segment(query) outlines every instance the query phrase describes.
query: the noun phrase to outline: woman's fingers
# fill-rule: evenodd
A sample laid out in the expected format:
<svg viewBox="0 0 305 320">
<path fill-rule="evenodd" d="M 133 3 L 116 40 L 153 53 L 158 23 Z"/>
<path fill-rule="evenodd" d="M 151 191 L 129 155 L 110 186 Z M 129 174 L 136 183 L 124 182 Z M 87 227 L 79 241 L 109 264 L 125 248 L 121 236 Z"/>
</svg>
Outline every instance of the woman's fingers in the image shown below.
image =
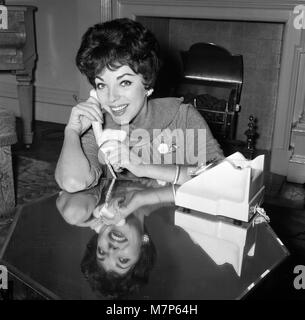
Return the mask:
<svg viewBox="0 0 305 320">
<path fill-rule="evenodd" d="M 126 196 L 119 196 L 111 199 L 107 206 L 104 204 L 99 206 L 94 210 L 93 215 L 97 221 L 103 221 L 107 225 L 122 225 L 125 223 L 125 219 L 136 209 L 136 205 L 132 201 L 134 193 L 130 193 L 127 197 L 130 199 L 126 199 Z"/>
<path fill-rule="evenodd" d="M 128 166 L 129 161 L 128 157 L 124 158 L 121 154 L 111 153 L 110 154 L 107 158 L 107 159 L 112 166 L 115 171 L 117 172 L 121 170 L 123 168 L 127 168 Z"/>
<path fill-rule="evenodd" d="M 79 113 L 88 117 L 90 120 L 95 121 L 103 122 L 103 115 L 100 109 L 95 105 L 93 104 L 83 103 L 76 106 L 76 107 Z M 88 116 L 89 115 L 91 116 Z"/>
<path fill-rule="evenodd" d="M 111 156 L 109 155 L 117 149 L 117 145 L 112 142 L 107 142 L 103 144 L 100 148 L 100 150 L 104 153 L 106 157 Z"/>
<path fill-rule="evenodd" d="M 68 127 L 74 130 L 79 134 L 81 134 L 87 130 L 91 125 L 93 121 L 97 121 L 101 123 L 103 123 L 103 114 L 99 104 L 100 103 L 87 101 L 86 102 L 82 102 L 73 107 L 71 113 L 67 126 Z"/>
<path fill-rule="evenodd" d="M 91 121 L 97 121 L 97 118 L 91 113 L 87 110 L 81 107 L 78 107 L 78 108 L 74 110 L 74 115 L 80 118 L 79 119 L 81 122 L 81 117 L 85 117 L 89 119 Z"/>
<path fill-rule="evenodd" d="M 100 229 L 101 230 L 103 226 L 103 222 L 99 219 L 95 219 L 90 225 L 90 228 L 96 232 L 96 233 L 100 233 Z"/>
<path fill-rule="evenodd" d="M 120 157 L 116 154 L 111 153 L 111 151 L 109 151 L 113 149 L 105 148 L 102 150 L 101 151 L 103 152 L 105 161 L 106 163 L 110 163 L 115 171 L 117 172 L 121 172 L 122 170 L 120 163 Z"/>
<path fill-rule="evenodd" d="M 98 115 L 98 116 L 103 123 L 103 113 L 99 104 L 93 103 L 91 105 L 91 109 L 92 107 L 93 109 Z"/>
<path fill-rule="evenodd" d="M 134 196 L 136 191 L 130 191 L 132 192 L 127 192 L 124 197 L 122 197 L 121 201 L 118 202 L 119 207 L 120 209 L 122 208 L 126 208 L 131 202 Z"/>
<path fill-rule="evenodd" d="M 120 164 L 118 163 L 114 163 L 113 166 L 113 170 L 114 168 L 115 172 L 122 172 L 122 169 Z"/>
<path fill-rule="evenodd" d="M 133 151 L 129 149 L 129 146 L 122 142 L 116 140 L 112 140 L 104 143 L 100 149 L 104 153 L 105 157 L 105 161 L 110 163 L 113 167 L 116 172 L 120 172 L 123 169 L 127 169 L 136 175 L 140 174 L 137 171 L 139 166 L 142 162 L 141 158 L 136 155 Z"/>
<path fill-rule="evenodd" d="M 105 155 L 105 159 L 107 159 L 115 169 L 119 169 L 121 165 L 126 164 L 124 163 L 129 162 L 129 150 L 121 143 L 117 141 L 109 141 L 104 144 L 101 148 L 101 149 Z"/>
</svg>

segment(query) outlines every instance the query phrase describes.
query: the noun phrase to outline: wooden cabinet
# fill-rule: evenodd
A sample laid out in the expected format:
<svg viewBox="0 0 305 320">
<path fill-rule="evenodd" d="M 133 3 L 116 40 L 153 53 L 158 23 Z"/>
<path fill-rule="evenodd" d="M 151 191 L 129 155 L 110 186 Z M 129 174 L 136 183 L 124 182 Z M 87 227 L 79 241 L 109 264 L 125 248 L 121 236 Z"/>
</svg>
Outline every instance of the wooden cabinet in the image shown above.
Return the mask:
<svg viewBox="0 0 305 320">
<path fill-rule="evenodd" d="M 30 146 L 32 142 L 33 138 L 32 122 L 33 118 L 33 74 L 35 67 L 37 55 L 36 54 L 34 16 L 35 7 L 31 6 L 7 6 L 8 29 L 0 29 L 0 71 L 5 71 L 14 73 L 16 76 L 20 111 L 23 124 L 23 140 L 26 146 Z"/>
</svg>

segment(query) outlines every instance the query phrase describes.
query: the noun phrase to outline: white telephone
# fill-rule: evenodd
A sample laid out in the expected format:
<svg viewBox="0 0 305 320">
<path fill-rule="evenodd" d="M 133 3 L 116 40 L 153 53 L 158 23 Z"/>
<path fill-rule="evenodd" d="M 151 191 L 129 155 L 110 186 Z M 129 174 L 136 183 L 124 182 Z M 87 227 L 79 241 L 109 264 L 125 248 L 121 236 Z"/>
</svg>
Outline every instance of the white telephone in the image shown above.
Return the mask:
<svg viewBox="0 0 305 320">
<path fill-rule="evenodd" d="M 256 208 L 263 202 L 264 190 L 264 155 L 260 155 L 252 160 L 247 160 L 241 153 L 236 152 L 223 160 L 218 164 L 203 172 L 194 178 L 186 182 L 177 190 L 175 201 L 176 205 L 193 210 L 210 214 L 223 216 L 243 221 L 249 221 L 256 211 Z"/>
<path fill-rule="evenodd" d="M 107 152 L 111 150 L 111 147 L 100 147 L 107 141 L 112 140 L 116 140 L 122 142 L 126 139 L 127 134 L 126 132 L 122 130 L 106 129 L 104 131 L 103 127 L 102 123 L 101 123 L 97 121 L 92 121 L 92 126 L 94 134 L 97 144 L 103 153 L 106 155 Z M 90 92 L 90 96 L 88 100 L 92 99 L 100 104 L 96 91 L 96 90 L 92 89 Z M 107 160 L 105 156 L 105 159 L 105 161 L 114 179 L 115 178 L 116 180 L 116 175 L 111 165 Z M 117 170 L 120 171 L 119 167 Z"/>
<path fill-rule="evenodd" d="M 104 143 L 109 140 L 117 140 L 121 142 L 123 142 L 128 134 L 125 131 L 121 130 L 117 130 L 109 129 L 103 130 L 103 127 L 101 123 L 97 121 L 93 121 L 95 122 L 92 122 L 92 126 L 96 141 L 98 145 L 99 146 L 100 146 Z M 93 99 L 99 103 L 100 104 L 96 91 L 96 90 L 92 89 L 90 92 L 90 96 L 89 99 Z"/>
<path fill-rule="evenodd" d="M 100 146 L 102 143 L 102 136 L 103 128 L 102 124 L 97 121 L 93 121 L 95 122 L 92 122 L 92 126 L 96 141 L 98 146 Z M 91 98 L 99 102 L 97 95 L 96 90 L 92 89 L 90 92 L 90 96 L 88 100 Z"/>
</svg>

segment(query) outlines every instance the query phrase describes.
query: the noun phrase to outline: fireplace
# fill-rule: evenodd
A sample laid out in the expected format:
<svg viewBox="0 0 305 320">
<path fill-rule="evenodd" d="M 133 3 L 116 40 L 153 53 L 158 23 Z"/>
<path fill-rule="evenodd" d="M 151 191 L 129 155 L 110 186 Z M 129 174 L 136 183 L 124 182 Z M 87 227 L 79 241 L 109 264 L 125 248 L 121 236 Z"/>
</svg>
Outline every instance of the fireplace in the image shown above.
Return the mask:
<svg viewBox="0 0 305 320">
<path fill-rule="evenodd" d="M 155 0 L 101 0 L 101 21 L 122 17 L 128 17 L 133 19 L 154 18 L 172 19 L 178 25 L 181 20 L 194 25 L 194 21 L 202 24 L 208 21 L 236 24 L 244 22 L 251 24 L 258 24 L 261 31 L 263 24 L 269 29 L 271 25 L 277 29 L 274 40 L 278 41 L 275 51 L 276 51 L 275 59 L 278 59 L 278 70 L 274 71 L 274 75 L 277 79 L 273 87 L 274 97 L 270 97 L 269 109 L 262 113 L 262 119 L 268 112 L 272 123 L 261 135 L 267 135 L 261 148 L 265 148 L 271 151 L 271 161 L 270 168 L 271 172 L 287 176 L 290 171 L 291 164 L 294 158 L 294 133 L 302 121 L 303 112 L 305 101 L 305 88 L 304 84 L 305 72 L 305 31 L 294 27 L 295 14 L 293 12 L 296 1 L 284 0 L 275 1 L 269 0 L 245 0 L 241 1 L 209 0 L 192 0 L 188 1 L 178 0 L 159 1 Z M 239 138 L 241 138 L 243 127 L 250 112 L 246 112 L 242 109 L 244 119 L 240 123 Z M 303 157 L 295 154 L 305 173 L 305 155 L 304 163 L 300 163 Z M 255 114 L 255 104 L 247 108 Z M 297 138 L 300 140 L 300 133 Z"/>
<path fill-rule="evenodd" d="M 249 115 L 253 114 L 258 119 L 257 130 L 259 136 L 256 147 L 262 150 L 271 150 L 272 136 L 274 124 L 279 76 L 281 52 L 284 24 L 271 22 L 257 22 L 218 20 L 152 17 L 137 16 L 137 20 L 154 32 L 161 45 L 166 66 L 165 78 L 161 85 L 163 91 L 168 83 L 173 87 L 179 87 L 184 54 L 195 43 L 213 43 L 227 50 L 234 55 L 242 55 L 244 63 L 244 72 L 241 99 L 241 110 L 238 114 L 238 121 L 236 138 L 242 141 L 246 140 L 245 132 L 247 128 Z M 216 87 L 209 88 L 198 85 L 195 89 L 196 94 L 211 93 L 213 97 L 222 98 L 216 91 Z M 173 90 L 168 90 L 165 96 L 172 95 Z M 182 92 L 183 97 L 188 92 Z"/>
</svg>

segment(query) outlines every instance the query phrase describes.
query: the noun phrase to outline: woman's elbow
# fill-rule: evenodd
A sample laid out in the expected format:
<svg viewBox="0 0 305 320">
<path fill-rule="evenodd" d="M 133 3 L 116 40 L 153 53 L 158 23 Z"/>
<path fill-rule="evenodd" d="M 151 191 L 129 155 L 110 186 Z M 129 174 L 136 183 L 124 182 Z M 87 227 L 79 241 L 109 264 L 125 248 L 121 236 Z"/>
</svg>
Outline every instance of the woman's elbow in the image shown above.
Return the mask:
<svg viewBox="0 0 305 320">
<path fill-rule="evenodd" d="M 78 179 L 69 178 L 64 181 L 62 186 L 64 190 L 70 193 L 73 193 L 81 191 L 86 189 L 87 188 L 87 184 L 83 181 L 77 180 Z"/>
<path fill-rule="evenodd" d="M 81 216 L 79 213 L 77 208 L 70 207 L 69 205 L 68 205 L 61 209 L 61 214 L 65 221 L 71 225 L 77 225 L 82 222 L 81 217 Z"/>
<path fill-rule="evenodd" d="M 55 171 L 55 179 L 60 188 L 70 193 L 73 193 L 84 190 L 90 187 L 92 187 L 97 183 L 93 183 L 99 179 L 96 179 L 96 173 L 93 171 L 88 172 L 86 171 L 80 170 L 76 173 L 67 172 L 67 170 L 63 171 L 61 170 L 57 167 Z"/>
<path fill-rule="evenodd" d="M 66 191 L 70 193 L 74 193 L 80 191 L 81 191 L 87 188 L 87 184 L 86 182 L 81 180 L 82 179 L 76 179 L 72 177 L 61 177 L 61 178 L 55 175 L 55 179 L 57 183 L 61 189 Z"/>
<path fill-rule="evenodd" d="M 62 191 L 56 200 L 56 205 L 58 210 L 66 222 L 72 225 L 78 225 L 83 222 L 84 217 L 87 214 L 86 207 L 82 207 L 77 201 L 77 198 L 69 193 Z"/>
</svg>

